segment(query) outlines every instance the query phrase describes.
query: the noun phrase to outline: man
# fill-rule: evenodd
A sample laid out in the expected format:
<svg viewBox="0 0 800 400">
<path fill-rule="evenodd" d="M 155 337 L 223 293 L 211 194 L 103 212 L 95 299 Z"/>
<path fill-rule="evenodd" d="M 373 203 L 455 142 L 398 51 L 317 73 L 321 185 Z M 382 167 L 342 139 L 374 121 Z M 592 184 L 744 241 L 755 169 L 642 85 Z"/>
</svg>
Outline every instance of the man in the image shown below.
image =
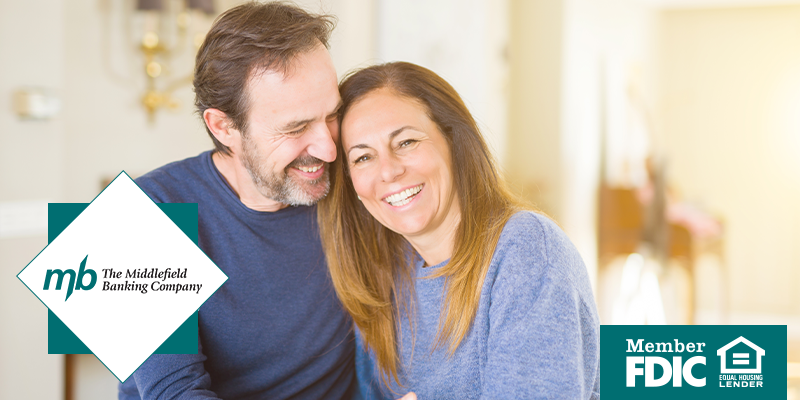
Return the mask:
<svg viewBox="0 0 800 400">
<path fill-rule="evenodd" d="M 317 231 L 315 202 L 328 193 L 328 165 L 336 156 L 338 94 L 337 77 L 326 44 L 334 23 L 329 16 L 316 16 L 284 3 L 248 3 L 225 12 L 213 25 L 197 55 L 194 81 L 196 106 L 217 149 L 160 168 L 138 178 L 137 182 L 156 202 L 199 203 L 199 246 L 230 278 L 199 310 L 199 353 L 187 355 L 153 355 L 119 388 L 119 399 L 263 399 L 338 399 L 352 396 L 354 374 L 354 351 L 351 324 L 332 290 Z"/>
</svg>

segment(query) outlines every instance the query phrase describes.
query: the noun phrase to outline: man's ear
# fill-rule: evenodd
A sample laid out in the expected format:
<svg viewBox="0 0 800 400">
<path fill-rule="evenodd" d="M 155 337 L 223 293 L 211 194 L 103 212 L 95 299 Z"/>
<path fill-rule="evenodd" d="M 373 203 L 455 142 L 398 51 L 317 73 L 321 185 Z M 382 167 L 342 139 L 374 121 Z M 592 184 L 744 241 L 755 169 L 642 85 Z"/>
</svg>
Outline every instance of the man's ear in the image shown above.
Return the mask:
<svg viewBox="0 0 800 400">
<path fill-rule="evenodd" d="M 224 145 L 230 147 L 236 147 L 234 144 L 238 142 L 240 135 L 238 131 L 233 126 L 225 113 L 215 108 L 208 108 L 203 113 L 203 118 L 206 125 L 218 141 Z"/>
</svg>

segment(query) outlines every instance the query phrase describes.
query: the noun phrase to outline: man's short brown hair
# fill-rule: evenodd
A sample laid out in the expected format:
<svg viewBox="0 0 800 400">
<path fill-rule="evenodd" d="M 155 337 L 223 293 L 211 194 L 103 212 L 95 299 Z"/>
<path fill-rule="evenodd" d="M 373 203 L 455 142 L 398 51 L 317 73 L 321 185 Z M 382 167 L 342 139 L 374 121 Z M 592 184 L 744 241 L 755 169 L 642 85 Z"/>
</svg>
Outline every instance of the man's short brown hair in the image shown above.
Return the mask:
<svg viewBox="0 0 800 400">
<path fill-rule="evenodd" d="M 335 18 L 329 15 L 312 14 L 291 3 L 283 2 L 257 3 L 250 2 L 228 10 L 217 18 L 197 53 L 194 77 L 195 105 L 201 117 L 206 109 L 215 108 L 225 113 L 234 128 L 245 134 L 249 109 L 247 82 L 254 72 L 273 71 L 287 74 L 295 55 L 308 51 L 321 44 L 327 48 L 330 35 L 335 25 Z M 218 152 L 229 155 L 231 150 L 215 138 L 210 129 L 205 127 Z"/>
</svg>

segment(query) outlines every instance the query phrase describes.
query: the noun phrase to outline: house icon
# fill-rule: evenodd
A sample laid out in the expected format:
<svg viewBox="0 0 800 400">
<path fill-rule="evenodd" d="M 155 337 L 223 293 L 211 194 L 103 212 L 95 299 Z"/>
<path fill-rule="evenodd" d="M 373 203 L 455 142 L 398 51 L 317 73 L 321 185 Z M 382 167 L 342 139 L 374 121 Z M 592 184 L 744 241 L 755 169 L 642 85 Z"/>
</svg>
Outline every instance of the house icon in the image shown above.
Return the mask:
<svg viewBox="0 0 800 400">
<path fill-rule="evenodd" d="M 765 350 L 756 345 L 745 338 L 740 336 L 740 337 L 729 343 L 718 350 L 717 353 L 721 360 L 721 373 L 732 373 L 736 374 L 747 373 L 761 373 L 761 359 L 765 354 Z M 730 360 L 728 352 L 735 347 L 734 351 L 730 353 Z M 741 347 L 736 345 L 742 344 Z M 754 362 L 756 366 L 753 368 Z M 737 367 L 739 365 L 744 367 Z"/>
</svg>

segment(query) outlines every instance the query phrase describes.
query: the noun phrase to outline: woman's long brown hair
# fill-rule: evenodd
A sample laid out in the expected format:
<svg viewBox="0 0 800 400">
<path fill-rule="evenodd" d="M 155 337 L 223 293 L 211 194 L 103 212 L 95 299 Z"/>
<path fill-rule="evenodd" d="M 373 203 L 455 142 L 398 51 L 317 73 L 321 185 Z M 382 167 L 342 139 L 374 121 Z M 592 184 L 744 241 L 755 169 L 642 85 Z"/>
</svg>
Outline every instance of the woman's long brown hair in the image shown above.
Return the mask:
<svg viewBox="0 0 800 400">
<path fill-rule="evenodd" d="M 404 61 L 369 67 L 350 74 L 340 85 L 342 100 L 340 118 L 356 103 L 375 90 L 388 89 L 397 95 L 417 102 L 423 106 L 446 139 L 451 153 L 453 181 L 461 209 L 452 258 L 430 278 L 444 277 L 446 290 L 435 347 L 447 343 L 449 354 L 453 354 L 469 331 L 478 308 L 482 286 L 501 232 L 508 219 L 517 211 L 526 207 L 509 191 L 473 118 L 457 92 L 443 79 L 428 69 Z M 398 339 L 400 315 L 404 312 L 412 322 L 413 302 L 414 251 L 407 241 L 375 220 L 357 198 L 350 178 L 345 154 L 340 141 L 337 145 L 337 159 L 331 166 L 331 190 L 318 208 L 320 230 L 330 272 L 337 295 L 361 332 L 366 346 L 375 353 L 385 384 L 392 377 L 398 384 Z"/>
</svg>

